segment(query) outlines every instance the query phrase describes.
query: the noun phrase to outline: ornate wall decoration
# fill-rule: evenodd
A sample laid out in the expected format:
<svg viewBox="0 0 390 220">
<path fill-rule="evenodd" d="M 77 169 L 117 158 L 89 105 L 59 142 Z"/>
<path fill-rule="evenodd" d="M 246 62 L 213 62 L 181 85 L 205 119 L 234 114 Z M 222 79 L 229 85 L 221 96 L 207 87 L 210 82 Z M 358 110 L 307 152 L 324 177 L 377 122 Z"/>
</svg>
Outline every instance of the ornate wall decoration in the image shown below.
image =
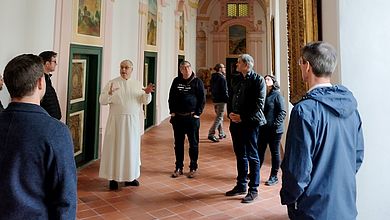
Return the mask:
<svg viewBox="0 0 390 220">
<path fill-rule="evenodd" d="M 234 25 L 229 27 L 229 54 L 233 54 L 237 55 L 238 54 L 242 54 L 246 53 L 246 28 L 245 26 L 238 25 Z"/>
<path fill-rule="evenodd" d="M 157 26 L 158 22 L 157 21 L 157 0 L 149 0 L 148 3 L 148 12 L 147 31 L 147 44 L 152 46 L 156 46 L 157 34 Z"/>
<path fill-rule="evenodd" d="M 69 92 L 71 93 L 70 98 L 70 103 L 72 104 L 78 102 L 84 101 L 85 99 L 85 89 L 86 78 L 87 60 L 85 59 L 73 59 L 72 62 L 72 77 L 71 81 L 72 85 L 72 90 Z"/>
<path fill-rule="evenodd" d="M 320 5 L 320 0 L 287 0 L 287 6 L 288 20 L 287 24 L 288 34 L 288 53 L 289 75 L 290 102 L 294 104 L 296 103 L 304 96 L 308 89 L 307 85 L 303 81 L 300 68 L 298 64 L 298 61 L 300 57 L 300 50 L 306 43 L 319 40 L 318 32 L 319 34 L 319 23 L 317 13 L 318 8 Z"/>
<path fill-rule="evenodd" d="M 72 41 L 76 43 L 90 45 L 103 45 L 104 22 L 104 5 L 101 0 L 73 0 L 73 23 L 72 21 L 73 26 Z"/>
<path fill-rule="evenodd" d="M 84 121 L 84 110 L 76 112 L 75 112 L 69 115 L 68 124 L 72 137 L 74 145 L 74 156 L 78 156 L 77 155 L 82 153 L 83 151 L 83 141 Z"/>
</svg>

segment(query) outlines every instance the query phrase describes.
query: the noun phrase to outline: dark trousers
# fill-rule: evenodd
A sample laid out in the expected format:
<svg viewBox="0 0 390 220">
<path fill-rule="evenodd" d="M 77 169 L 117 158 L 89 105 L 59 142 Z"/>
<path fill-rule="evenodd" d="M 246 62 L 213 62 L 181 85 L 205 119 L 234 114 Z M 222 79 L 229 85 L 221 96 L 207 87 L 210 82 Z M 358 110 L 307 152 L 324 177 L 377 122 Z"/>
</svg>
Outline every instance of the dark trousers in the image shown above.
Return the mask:
<svg viewBox="0 0 390 220">
<path fill-rule="evenodd" d="M 257 191 L 257 187 L 259 186 L 260 172 L 260 163 L 258 154 L 257 141 L 259 130 L 259 125 L 251 125 L 240 123 L 230 122 L 230 129 L 233 145 L 234 151 L 236 156 L 237 168 L 237 186 L 244 188 L 246 188 L 248 171 L 248 163 L 249 165 L 249 174 L 250 172 L 249 182 L 248 186 L 250 191 Z"/>
<path fill-rule="evenodd" d="M 184 155 L 184 147 L 185 135 L 187 135 L 188 140 L 189 144 L 190 170 L 197 170 L 198 166 L 197 162 L 198 160 L 199 149 L 198 148 L 199 138 L 200 118 L 195 118 L 191 115 L 187 116 L 183 116 L 177 115 L 171 118 L 171 122 L 173 127 L 174 135 L 174 139 L 176 162 L 176 169 L 183 169 Z"/>
<path fill-rule="evenodd" d="M 260 167 L 261 167 L 264 160 L 265 151 L 266 151 L 267 146 L 268 144 L 270 149 L 271 155 L 272 166 L 271 171 L 271 176 L 276 176 L 278 172 L 280 165 L 280 146 L 281 138 L 283 133 L 276 133 L 275 129 L 271 127 L 267 126 L 261 126 L 260 129 L 258 140 L 258 147 L 260 163 Z"/>
</svg>

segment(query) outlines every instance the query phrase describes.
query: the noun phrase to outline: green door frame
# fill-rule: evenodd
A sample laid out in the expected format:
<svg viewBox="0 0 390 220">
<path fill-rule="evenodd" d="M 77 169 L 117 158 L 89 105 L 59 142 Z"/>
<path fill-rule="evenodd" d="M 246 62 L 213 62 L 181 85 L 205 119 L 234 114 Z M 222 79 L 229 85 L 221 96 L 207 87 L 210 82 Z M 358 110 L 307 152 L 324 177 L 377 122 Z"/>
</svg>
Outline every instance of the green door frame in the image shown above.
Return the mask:
<svg viewBox="0 0 390 220">
<path fill-rule="evenodd" d="M 145 86 L 149 83 L 157 84 L 156 83 L 157 61 L 157 53 L 155 52 L 151 52 L 145 51 L 144 53 L 144 86 Z M 146 115 L 145 119 L 144 128 L 147 129 L 154 125 L 155 125 L 156 105 L 156 92 L 155 92 L 153 93 L 152 94 L 152 101 L 145 107 L 146 109 Z M 149 68 L 147 69 L 149 70 L 145 70 L 145 67 Z"/>
<path fill-rule="evenodd" d="M 102 48 L 100 47 L 89 46 L 71 44 L 70 49 L 68 91 L 67 109 L 66 120 L 67 124 L 69 125 L 69 118 L 70 114 L 76 112 L 84 110 L 83 131 L 83 141 L 82 145 L 84 153 L 75 156 L 77 166 L 83 165 L 93 160 L 98 158 L 99 148 L 99 126 L 100 110 L 99 97 L 101 86 L 102 58 Z M 83 59 L 87 60 L 86 68 L 87 72 L 85 78 L 85 96 L 83 101 L 71 104 L 72 72 L 72 64 L 73 59 Z"/>
</svg>

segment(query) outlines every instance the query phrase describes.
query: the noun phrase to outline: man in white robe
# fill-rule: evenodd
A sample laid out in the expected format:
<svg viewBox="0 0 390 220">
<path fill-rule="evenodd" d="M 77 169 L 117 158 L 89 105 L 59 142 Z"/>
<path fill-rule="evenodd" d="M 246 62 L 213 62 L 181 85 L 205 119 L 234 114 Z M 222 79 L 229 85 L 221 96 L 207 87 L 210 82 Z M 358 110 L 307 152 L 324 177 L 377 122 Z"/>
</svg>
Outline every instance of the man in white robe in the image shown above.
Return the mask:
<svg viewBox="0 0 390 220">
<path fill-rule="evenodd" d="M 154 92 L 154 84 L 149 84 L 145 89 L 139 81 L 130 79 L 133 68 L 133 63 L 129 60 L 125 60 L 120 63 L 120 75 L 121 76 L 109 81 L 101 93 L 99 98 L 100 104 L 104 105 L 108 104 L 110 108 L 106 128 L 105 136 L 102 150 L 99 174 L 99 177 L 110 180 L 109 185 L 110 190 L 114 190 L 118 189 L 118 182 L 125 182 L 125 186 L 139 186 L 137 179 L 140 175 L 140 167 L 141 163 L 140 152 L 141 126 L 140 112 L 143 104 L 148 105 L 151 101 L 152 97 L 150 92 Z"/>
</svg>

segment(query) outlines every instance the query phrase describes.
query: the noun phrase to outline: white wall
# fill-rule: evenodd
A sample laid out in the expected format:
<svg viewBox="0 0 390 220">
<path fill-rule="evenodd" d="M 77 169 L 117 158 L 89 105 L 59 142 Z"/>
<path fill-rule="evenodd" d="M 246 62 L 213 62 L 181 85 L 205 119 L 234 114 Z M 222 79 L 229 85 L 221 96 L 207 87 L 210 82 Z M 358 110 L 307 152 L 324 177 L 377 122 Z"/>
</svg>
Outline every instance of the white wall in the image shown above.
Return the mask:
<svg viewBox="0 0 390 220">
<path fill-rule="evenodd" d="M 170 86 L 174 77 L 176 77 L 178 73 L 178 52 L 177 54 L 178 44 L 177 37 L 176 35 L 178 31 L 175 26 L 176 18 L 175 12 L 176 8 L 176 4 L 172 2 L 161 8 L 162 12 L 162 19 L 160 31 L 161 35 L 161 50 L 158 56 L 158 66 L 157 81 L 159 82 L 157 90 L 157 104 L 159 107 L 158 118 L 160 119 L 159 122 L 166 118 L 169 115 L 168 100 Z"/>
<path fill-rule="evenodd" d="M 50 0 L 31 1 L 27 0 L 2 0 L 0 8 L 0 30 L 2 30 L 0 36 L 0 72 L 2 73 L 6 64 L 15 56 L 25 53 L 29 53 L 38 54 L 45 50 L 53 50 L 55 7 L 56 1 Z M 0 93 L 0 98 L 5 108 L 8 104 L 9 100 L 9 95 L 5 88 Z M 56 77 L 54 74 L 53 81 Z"/>
<path fill-rule="evenodd" d="M 138 35 L 141 34 L 138 30 L 139 14 L 139 1 L 115 1 L 113 5 L 113 13 L 112 36 L 112 45 L 111 68 L 110 79 L 114 78 L 119 76 L 119 65 L 121 61 L 125 59 L 129 59 L 133 61 L 134 65 L 134 69 L 132 75 L 132 79 L 142 79 L 140 72 L 137 68 L 139 46 L 138 43 Z"/>
<path fill-rule="evenodd" d="M 389 68 L 390 54 L 389 56 L 390 46 L 389 42 L 390 36 L 390 16 L 389 14 L 390 2 L 386 0 L 374 0 L 370 1 L 360 0 L 350 0 L 348 1 L 340 1 L 340 42 L 341 64 L 341 76 L 343 84 L 346 84 L 353 91 L 359 102 L 359 107 L 364 125 L 365 141 L 365 160 L 361 169 L 358 175 L 358 206 L 360 214 L 358 219 L 388 219 L 390 215 L 390 177 L 389 173 L 390 163 L 389 135 L 390 127 L 390 118 L 388 114 L 390 107 L 390 103 L 386 95 L 389 91 L 390 76 Z"/>
<path fill-rule="evenodd" d="M 359 215 L 357 219 L 365 219 L 376 220 L 389 219 L 390 213 L 389 205 L 390 201 L 390 177 L 389 173 L 390 163 L 389 133 L 390 129 L 390 118 L 388 114 L 390 107 L 390 103 L 388 98 L 390 77 L 388 64 L 390 60 L 390 46 L 389 42 L 390 36 L 390 16 L 388 12 L 390 6 L 390 2 L 386 0 L 346 0 L 342 1 L 332 0 L 330 1 L 322 1 L 324 5 L 324 24 L 327 28 L 323 31 L 325 38 L 338 46 L 340 57 L 339 69 L 342 83 L 352 90 L 359 103 L 359 109 L 363 122 L 365 142 L 365 157 L 361 168 L 357 175 L 357 185 L 358 195 L 357 202 Z"/>
</svg>

